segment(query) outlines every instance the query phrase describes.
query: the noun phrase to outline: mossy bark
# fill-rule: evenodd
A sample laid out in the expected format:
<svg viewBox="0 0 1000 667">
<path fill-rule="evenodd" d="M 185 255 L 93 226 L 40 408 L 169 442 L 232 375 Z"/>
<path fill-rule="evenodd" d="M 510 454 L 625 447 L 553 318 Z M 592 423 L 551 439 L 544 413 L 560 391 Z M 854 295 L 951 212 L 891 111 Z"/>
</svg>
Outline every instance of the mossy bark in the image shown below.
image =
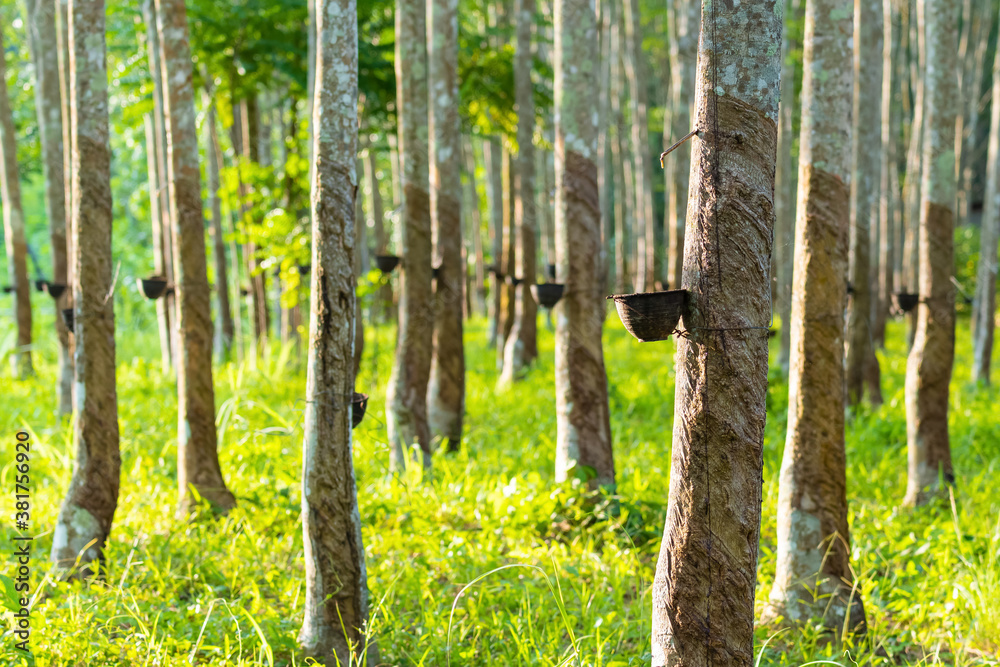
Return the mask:
<svg viewBox="0 0 1000 667">
<path fill-rule="evenodd" d="M 430 109 L 430 201 L 434 257 L 433 266 L 440 267 L 435 281 L 434 302 L 433 356 L 428 387 L 428 419 L 432 437 L 440 438 L 449 451 L 456 451 L 461 444 L 465 398 L 465 363 L 463 337 L 463 307 L 466 270 L 462 254 L 461 122 L 459 117 L 458 66 L 458 0 L 429 0 L 428 25 Z"/>
<path fill-rule="evenodd" d="M 870 157 L 871 146 L 881 146 L 881 115 L 882 61 L 870 55 L 882 52 L 882 0 L 858 0 L 855 5 L 854 48 L 853 66 L 854 70 L 850 231 L 850 283 L 853 288 L 848 300 L 846 355 L 846 383 L 848 403 L 854 407 L 862 401 L 867 381 L 877 372 L 878 361 L 874 351 L 875 333 L 872 324 L 872 303 L 879 299 L 871 278 L 872 236 L 877 230 L 879 215 L 880 163 Z M 881 403 L 881 392 L 878 384 L 867 383 L 869 387 L 869 400 L 874 404 Z"/>
<path fill-rule="evenodd" d="M 919 253 L 920 277 L 916 332 L 908 360 L 905 389 L 907 414 L 908 482 L 905 504 L 921 505 L 941 490 L 941 481 L 947 485 L 954 481 L 950 451 L 948 424 L 949 391 L 954 357 L 954 288 L 952 284 L 955 181 L 955 121 L 958 111 L 955 76 L 956 62 L 957 7 L 954 0 L 919 0 L 918 20 L 926 35 L 925 108 L 925 134 L 923 143 Z"/>
<path fill-rule="evenodd" d="M 235 498 L 225 485 L 218 460 L 212 361 L 213 330 L 207 273 L 204 222 L 189 34 L 184 0 L 156 0 L 157 29 L 160 47 L 167 139 L 168 184 L 173 227 L 172 234 L 179 351 L 176 362 L 178 401 L 178 512 L 183 515 L 191 511 L 195 502 L 192 490 L 219 511 L 226 511 L 235 506 Z"/>
<path fill-rule="evenodd" d="M 11 356 L 12 370 L 15 376 L 23 379 L 33 374 L 31 353 L 32 339 L 32 315 L 30 297 L 31 289 L 27 269 L 27 246 L 16 150 L 16 133 L 6 85 L 6 74 L 7 68 L 2 33 L 0 33 L 0 141 L 2 152 L 2 165 L 0 169 L 0 199 L 2 203 L 5 241 L 9 279 L 14 298 L 14 307 L 17 333 L 16 346 Z"/>
<path fill-rule="evenodd" d="M 526 367 L 537 358 L 537 306 L 530 292 L 530 285 L 536 283 L 536 256 L 535 153 L 533 143 L 535 111 L 531 73 L 533 54 L 532 43 L 535 14 L 535 0 L 516 0 L 514 9 L 517 22 L 517 40 L 515 58 L 515 93 L 518 117 L 517 135 L 518 151 L 515 161 L 515 185 L 514 217 L 516 232 L 515 275 L 521 278 L 520 284 L 514 288 L 515 310 L 513 327 L 505 345 L 503 370 L 500 379 L 501 385 L 510 384 L 522 376 Z"/>
<path fill-rule="evenodd" d="M 847 516 L 844 414 L 844 315 L 847 298 L 848 230 L 850 218 L 850 160 L 853 74 L 852 69 L 853 3 L 837 0 L 815 0 L 807 3 L 805 20 L 803 97 L 793 289 L 788 425 L 779 485 L 777 571 L 763 619 L 770 623 L 781 617 L 786 623 L 799 624 L 817 616 L 832 630 L 847 626 L 851 632 L 865 630 L 863 605 L 851 588 L 850 545 Z"/>
<path fill-rule="evenodd" d="M 302 507 L 306 578 L 305 612 L 298 640 L 308 656 L 325 665 L 361 664 L 364 655 L 369 665 L 379 662 L 374 644 L 366 645 L 368 598 L 365 558 L 352 457 L 351 402 L 354 387 L 353 352 L 355 345 L 356 300 L 355 257 L 357 252 L 355 210 L 358 185 L 356 162 L 357 138 L 357 10 L 355 0 L 315 0 L 318 25 L 316 74 L 317 86 L 313 112 L 312 257 L 309 341 L 304 429 Z"/>
<path fill-rule="evenodd" d="M 73 2 L 70 8 L 71 93 L 73 205 L 75 382 L 74 387 L 74 433 L 75 455 L 72 477 L 54 529 L 51 558 L 60 568 L 70 568 L 79 559 L 81 577 L 94 572 L 93 563 L 100 560 L 112 525 L 119 492 L 120 459 L 115 366 L 115 333 L 112 291 L 112 206 L 104 3 L 98 0 L 91 2 Z"/>
<path fill-rule="evenodd" d="M 402 253 L 397 348 L 386 397 L 388 433 L 393 469 L 402 469 L 413 448 L 425 467 L 430 465 L 431 439 L 427 413 L 427 389 L 430 373 L 434 324 L 431 257 L 432 245 L 428 166 L 428 97 L 426 55 L 426 0 L 396 0 L 396 68 L 399 148 L 402 173 Z"/>
</svg>

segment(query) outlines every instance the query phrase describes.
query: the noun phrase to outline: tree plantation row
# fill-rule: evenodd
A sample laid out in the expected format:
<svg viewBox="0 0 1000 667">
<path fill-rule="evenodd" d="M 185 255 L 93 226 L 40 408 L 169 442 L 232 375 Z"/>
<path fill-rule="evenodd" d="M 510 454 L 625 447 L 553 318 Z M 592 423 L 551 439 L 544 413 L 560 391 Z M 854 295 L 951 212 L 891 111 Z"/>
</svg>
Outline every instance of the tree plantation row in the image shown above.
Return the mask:
<svg viewBox="0 0 1000 667">
<path fill-rule="evenodd" d="M 289 399 L 301 421 L 280 428 L 301 460 L 295 557 L 284 565 L 286 577 L 296 577 L 293 664 L 429 664 L 389 643 L 373 621 L 394 584 L 370 585 L 372 523 L 387 513 L 404 525 L 411 511 L 384 503 L 367 512 L 353 428 L 376 429 L 390 483 L 433 498 L 459 455 L 487 466 L 475 429 L 500 417 L 465 409 L 483 373 L 496 371 L 495 396 L 519 395 L 549 365 L 540 342 L 552 331 L 554 426 L 542 435 L 552 489 L 575 488 L 587 513 L 629 517 L 615 405 L 605 350 L 616 313 L 636 346 L 673 347 L 673 388 L 653 387 L 657 402 L 672 403 L 669 475 L 654 479 L 666 507 L 642 633 L 645 648 L 622 646 L 592 660 L 581 657 L 567 612 L 560 606 L 573 654 L 537 649 L 522 664 L 749 665 L 765 654 L 754 625 L 851 648 L 875 635 L 871 597 L 849 523 L 850 424 L 880 409 L 891 319 L 905 319 L 905 494 L 885 501 L 920 520 L 950 506 L 960 543 L 955 490 L 973 473 L 952 462 L 952 428 L 974 417 L 953 414 L 956 343 L 972 336 L 974 392 L 990 392 L 1000 214 L 1000 6 L 992 0 L 625 0 L 291 0 L 214 3 L 207 0 L 1 0 L 0 5 L 0 179 L 8 278 L 3 294 L 11 396 L 25 387 L 46 394 L 47 409 L 19 419 L 18 428 L 40 430 L 30 419 L 65 418 L 73 430 L 57 520 L 26 531 L 51 541 L 51 568 L 38 592 L 57 601 L 59 586 L 113 587 L 119 508 L 152 490 L 139 481 L 160 453 L 132 463 L 122 414 L 164 399 L 123 388 L 123 343 L 155 330 L 163 381 L 176 397 L 176 435 L 141 437 L 175 447 L 176 531 L 222 531 L 255 491 L 235 487 L 222 442 L 238 403 L 219 399 L 219 385 L 246 372 L 269 378 L 256 401 L 279 389 L 268 367 L 295 354 L 304 359 L 305 387 Z M 767 435 L 776 385 L 787 400 L 773 548 L 762 537 Z M 425 580 L 421 592 L 457 584 L 447 628 L 446 660 L 452 661 L 452 616 L 470 581 Z M 381 331 L 394 335 L 391 373 L 377 379 Z M 454 664 L 507 664 L 487 650 L 454 655 Z M 359 392 L 365 354 L 373 360 L 378 398 Z M 469 352 L 484 317 L 490 362 Z M 260 642 L 274 664 L 267 634 L 244 608 Z M 50 381 L 43 357 L 49 340 L 58 358 Z M 193 665 L 211 614 L 207 615 L 187 658 Z M 488 574 L 537 565 L 512 558 Z M 872 642 L 860 650 L 871 660 L 882 654 Z M 996 457 L 980 453 L 979 463 L 992 472 Z M 464 524 L 483 531 L 479 509 Z M 766 601 L 755 600 L 759 580 L 768 584 Z M 500 447 L 522 447 L 501 431 Z M 971 309 L 969 331 L 955 323 Z M 777 368 L 769 377 L 770 338 Z"/>
</svg>

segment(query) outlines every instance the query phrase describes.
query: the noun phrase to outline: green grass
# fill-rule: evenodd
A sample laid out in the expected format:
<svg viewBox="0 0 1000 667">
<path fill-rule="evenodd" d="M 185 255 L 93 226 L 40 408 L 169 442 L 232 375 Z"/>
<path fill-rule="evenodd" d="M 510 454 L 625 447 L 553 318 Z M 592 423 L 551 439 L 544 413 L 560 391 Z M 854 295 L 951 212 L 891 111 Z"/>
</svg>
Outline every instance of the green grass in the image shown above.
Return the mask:
<svg viewBox="0 0 1000 667">
<path fill-rule="evenodd" d="M 611 315 L 607 321 L 605 345 L 621 512 L 616 515 L 585 501 L 581 488 L 552 482 L 555 429 L 552 333 L 540 326 L 541 359 L 523 384 L 497 393 L 494 352 L 485 345 L 485 324 L 476 321 L 467 328 L 467 428 L 461 454 L 435 457 L 433 474 L 390 478 L 384 422 L 384 388 L 390 369 L 394 330 L 366 330 L 365 358 L 358 388 L 371 394 L 367 417 L 355 433 L 358 488 L 373 605 L 373 629 L 384 663 L 395 665 L 644 665 L 649 663 L 650 591 L 662 531 L 668 487 L 674 386 L 673 343 L 637 344 Z M 240 506 L 223 520 L 188 524 L 174 519 L 176 414 L 173 384 L 160 373 L 154 332 L 131 320 L 120 323 L 118 384 L 122 458 L 121 498 L 107 554 L 106 576 L 101 582 L 56 584 L 46 578 L 52 526 L 73 465 L 69 430 L 53 416 L 55 357 L 49 303 L 36 318 L 38 378 L 24 382 L 11 380 L 6 358 L 0 376 L 0 425 L 6 444 L 1 477 L 4 508 L 11 508 L 13 435 L 19 427 L 33 432 L 33 589 L 44 584 L 45 596 L 34 606 L 32 645 L 37 665 L 295 665 L 305 664 L 294 641 L 301 621 L 304 585 L 299 500 L 304 372 L 294 353 L 282 359 L 275 349 L 256 371 L 230 366 L 216 370 L 221 465 Z M 824 659 L 841 664 L 996 665 L 1000 642 L 1000 423 L 997 389 L 976 391 L 967 384 L 970 349 L 967 323 L 960 323 L 951 415 L 952 446 L 958 481 L 953 506 L 946 503 L 914 511 L 899 508 L 906 482 L 903 324 L 894 322 L 882 361 L 886 405 L 875 411 L 864 409 L 849 422 L 848 453 L 853 561 L 872 631 L 862 646 L 833 645 L 816 627 L 778 634 L 760 627 L 755 638 L 761 665 L 797 665 Z M 767 429 L 758 605 L 766 598 L 773 577 L 778 470 L 784 438 L 787 386 L 772 372 Z M 0 643 L 0 665 L 18 664 L 9 631 Z M 0 350 L 9 349 L 10 330 L 0 330 Z M 10 510 L 4 512 L 6 544 L 11 544 Z"/>
</svg>

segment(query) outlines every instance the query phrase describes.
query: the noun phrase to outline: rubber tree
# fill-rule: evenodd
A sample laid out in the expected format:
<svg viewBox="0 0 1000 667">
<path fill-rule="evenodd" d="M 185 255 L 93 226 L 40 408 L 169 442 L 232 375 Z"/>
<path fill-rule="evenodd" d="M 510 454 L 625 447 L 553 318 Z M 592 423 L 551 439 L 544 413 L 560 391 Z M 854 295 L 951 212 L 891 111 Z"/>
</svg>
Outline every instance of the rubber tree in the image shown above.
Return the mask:
<svg viewBox="0 0 1000 667">
<path fill-rule="evenodd" d="M 427 393 L 429 426 L 433 437 L 440 438 L 449 451 L 457 450 L 461 443 L 465 395 L 465 365 L 463 341 L 463 304 L 466 269 L 462 256 L 461 122 L 459 116 L 458 70 L 458 0 L 428 0 L 427 28 L 430 101 L 430 205 L 435 267 L 439 267 L 435 282 L 434 305 L 433 356 Z"/>
<path fill-rule="evenodd" d="M 418 446 L 424 466 L 430 466 L 431 438 L 427 412 L 427 389 L 430 373 L 434 324 L 431 257 L 432 241 L 428 171 L 428 99 L 426 31 L 426 0 L 397 0 L 395 53 L 398 131 L 403 193 L 400 221 L 402 228 L 402 256 L 397 343 L 395 356 L 386 396 L 388 435 L 393 469 L 402 469 L 412 447 Z"/>
<path fill-rule="evenodd" d="M 16 150 L 16 133 L 6 85 L 6 73 L 7 69 L 3 38 L 0 32 L 0 141 L 2 152 L 2 165 L 0 169 L 0 204 L 2 202 L 5 241 L 9 279 L 14 298 L 17 333 L 16 347 L 11 357 L 13 374 L 21 379 L 33 374 L 31 354 L 32 336 L 32 315 L 30 297 L 31 289 L 27 269 L 27 246 Z"/>
<path fill-rule="evenodd" d="M 235 498 L 225 485 L 218 460 L 212 363 L 213 330 L 206 260 L 205 227 L 198 156 L 198 142 L 188 25 L 184 0 L 156 0 L 157 29 L 160 48 L 167 141 L 167 167 L 172 229 L 174 273 L 176 283 L 178 355 L 175 359 L 178 399 L 178 511 L 182 515 L 192 511 L 198 497 L 208 501 L 214 510 L 224 512 L 235 506 Z"/>
<path fill-rule="evenodd" d="M 362 656 L 367 655 L 367 664 L 379 664 L 375 646 L 366 641 L 368 602 L 365 559 L 352 456 L 352 400 L 355 376 L 352 362 L 356 331 L 355 202 L 358 183 L 356 164 L 358 113 L 358 41 L 356 0 L 316 0 L 315 14 L 318 25 L 316 56 L 316 86 L 312 121 L 317 131 L 313 132 L 312 239 L 310 318 L 303 451 L 302 518 L 306 573 L 305 610 L 298 641 L 308 655 L 327 665 L 362 664 Z"/>
<path fill-rule="evenodd" d="M 672 143 L 692 131 L 691 116 L 694 91 L 700 22 L 701 3 L 696 0 L 682 0 L 670 4 L 667 10 L 670 15 L 670 113 L 664 115 L 665 122 L 664 136 L 671 139 L 664 143 Z M 665 284 L 676 289 L 682 282 L 684 237 L 691 165 L 691 145 L 686 142 L 676 149 L 667 160 L 665 174 L 666 209 L 665 224 L 667 245 Z"/>
<path fill-rule="evenodd" d="M 881 54 L 883 41 L 882 19 L 883 15 L 882 0 L 855 0 L 853 64 L 854 73 L 851 178 L 849 275 L 852 288 L 848 304 L 846 359 L 846 382 L 848 403 L 854 407 L 862 401 L 867 379 L 869 400 L 874 404 L 881 404 L 881 393 L 878 381 L 878 360 L 874 352 L 873 301 L 878 302 L 877 284 L 870 272 L 872 256 L 872 234 L 877 232 L 879 221 L 879 199 L 881 180 L 881 161 L 872 159 L 870 152 L 873 146 L 881 147 L 881 102 L 883 62 L 870 54 Z"/>
<path fill-rule="evenodd" d="M 884 345 L 886 323 L 892 296 L 895 290 L 896 243 L 899 190 L 896 174 L 896 148 L 898 140 L 897 109 L 893 102 L 895 89 L 899 82 L 895 72 L 894 56 L 898 53 L 899 31 L 893 26 L 898 17 L 893 8 L 893 0 L 883 0 L 883 50 L 882 54 L 881 129 L 879 221 L 879 272 L 878 276 L 879 302 L 874 305 L 873 321 L 875 344 L 880 347 Z"/>
<path fill-rule="evenodd" d="M 216 128 L 216 108 L 211 93 L 207 90 L 202 90 L 203 105 L 206 111 L 203 132 L 203 138 L 205 150 L 205 168 L 207 184 L 208 207 L 211 213 L 210 234 L 215 273 L 216 309 L 216 320 L 215 343 L 220 360 L 224 361 L 230 358 L 235 335 L 235 327 L 230 303 L 228 266 L 222 222 L 221 198 L 219 194 L 220 182 L 220 169 L 218 135 Z"/>
<path fill-rule="evenodd" d="M 515 184 L 514 217 L 517 231 L 515 261 L 515 274 L 522 279 L 515 289 L 515 314 L 513 326 L 505 345 L 503 370 L 500 379 L 500 384 L 509 384 L 521 377 L 526 367 L 537 358 L 537 306 L 530 292 L 530 285 L 536 283 L 536 249 L 537 211 L 535 205 L 535 153 L 533 144 L 535 111 L 531 73 L 533 58 L 532 42 L 535 19 L 535 0 L 515 0 L 516 33 L 515 66 L 515 101 L 517 109 L 517 133 L 518 151 L 515 161 Z"/>
<path fill-rule="evenodd" d="M 46 211 L 49 223 L 53 267 L 52 282 L 68 286 L 66 228 L 66 193 L 65 186 L 62 105 L 62 95 L 60 87 L 58 49 L 54 2 L 35 1 L 29 4 L 32 48 L 36 69 L 35 101 L 42 151 L 42 162 L 45 185 Z M 59 415 L 72 413 L 73 364 L 69 332 L 62 317 L 55 317 L 55 327 L 59 345 L 58 354 L 59 371 L 57 389 Z M 68 307 L 69 295 L 66 291 L 55 302 L 57 312 Z"/>
<path fill-rule="evenodd" d="M 678 340 L 675 361 L 677 372 L 670 485 L 666 524 L 652 591 L 652 666 L 750 665 L 753 659 L 754 593 L 760 523 L 770 307 L 770 267 L 781 64 L 783 0 L 746 0 L 740 4 L 704 1 L 696 80 L 696 124 L 700 132 L 692 147 L 692 179 L 687 216 L 682 287 L 688 294 L 688 308 L 682 319 L 688 335 Z"/>
<path fill-rule="evenodd" d="M 111 529 L 119 493 L 120 461 L 116 381 L 114 303 L 112 296 L 112 204 L 105 34 L 105 6 L 103 0 L 71 0 L 69 7 L 70 93 L 72 160 L 72 220 L 74 279 L 74 442 L 75 454 L 72 476 L 54 528 L 51 558 L 60 568 L 69 568 L 80 562 L 79 575 L 86 576 L 94 571 L 93 563 L 100 560 Z"/>
<path fill-rule="evenodd" d="M 593 94 L 597 86 L 598 64 L 596 16 L 591 0 L 554 0 L 555 31 L 555 180 L 556 184 L 555 239 L 557 281 L 566 285 L 563 297 L 556 307 L 555 374 L 557 419 L 555 479 L 564 482 L 572 473 L 589 475 L 593 486 L 609 487 L 615 483 L 606 375 L 601 336 L 605 310 L 601 261 L 601 224 L 597 185 L 598 103 Z"/>
<path fill-rule="evenodd" d="M 819 616 L 828 627 L 840 629 L 846 621 L 851 631 L 864 629 L 864 611 L 860 599 L 852 593 L 846 494 L 846 466 L 844 418 L 844 335 L 850 210 L 853 2 L 842 0 L 808 0 L 806 6 L 798 192 L 793 289 L 788 426 L 779 482 L 777 568 L 764 621 L 773 621 L 778 615 L 794 625 Z"/>
<path fill-rule="evenodd" d="M 996 284 L 998 269 L 998 240 L 1000 236 L 1000 169 L 997 164 L 1000 159 L 1000 49 L 997 49 L 994 61 L 991 114 L 987 164 L 986 193 L 981 227 L 980 260 L 977 269 L 976 296 L 980 315 L 975 321 L 973 334 L 974 354 L 972 373 L 973 381 L 989 385 L 990 381 L 991 360 L 994 337 L 996 301 Z"/>
<path fill-rule="evenodd" d="M 957 6 L 955 0 L 918 0 L 918 20 L 926 36 L 925 100 L 925 134 L 923 142 L 919 242 L 919 295 L 916 333 L 907 363 L 905 388 L 908 452 L 908 480 L 905 504 L 922 505 L 935 495 L 941 487 L 954 481 L 950 450 L 948 423 L 949 390 L 953 365 L 955 327 L 953 273 L 953 235 L 956 186 L 955 175 L 955 119 L 958 112 L 958 98 L 954 74 L 956 65 Z"/>
</svg>

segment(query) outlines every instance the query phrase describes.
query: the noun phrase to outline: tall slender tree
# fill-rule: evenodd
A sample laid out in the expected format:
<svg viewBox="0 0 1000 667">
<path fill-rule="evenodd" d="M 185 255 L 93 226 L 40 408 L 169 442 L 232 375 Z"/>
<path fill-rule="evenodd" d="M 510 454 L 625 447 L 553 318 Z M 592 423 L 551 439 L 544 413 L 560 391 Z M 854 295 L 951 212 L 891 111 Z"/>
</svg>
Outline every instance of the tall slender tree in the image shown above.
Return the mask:
<svg viewBox="0 0 1000 667">
<path fill-rule="evenodd" d="M 981 228 L 979 264 L 977 270 L 976 297 L 979 315 L 975 320 L 973 333 L 974 353 L 972 375 L 973 381 L 990 384 L 991 361 L 994 338 L 996 302 L 996 283 L 998 271 L 998 244 L 1000 240 L 1000 145 L 1000 49 L 996 49 L 993 67 L 992 101 L 987 164 L 986 193 Z"/>
<path fill-rule="evenodd" d="M 158 168 L 158 164 L 154 122 L 151 114 L 147 113 L 144 117 L 147 163 L 147 177 L 150 201 L 150 211 L 153 259 L 155 275 L 165 277 L 168 273 L 165 261 L 166 257 L 163 247 L 165 237 L 169 239 L 168 235 L 164 234 L 162 212 L 159 192 L 162 180 Z M 156 308 L 161 357 L 161 367 L 163 375 L 169 373 L 172 365 L 171 358 L 171 330 L 170 323 L 172 319 L 166 298 L 161 298 L 156 301 Z"/>
<path fill-rule="evenodd" d="M 62 97 L 59 78 L 58 45 L 55 16 L 56 2 L 36 1 L 29 3 L 32 48 L 36 67 L 35 100 L 42 148 L 46 201 L 46 211 L 49 222 L 53 268 L 53 283 L 67 285 L 66 198 L 63 156 Z M 55 317 L 55 327 L 59 344 L 58 361 L 59 373 L 57 389 L 59 412 L 62 416 L 72 412 L 72 395 L 73 367 L 69 333 L 62 317 Z M 58 311 L 68 306 L 69 296 L 65 293 L 56 300 Z"/>
<path fill-rule="evenodd" d="M 462 308 L 466 270 L 462 258 L 461 122 L 459 117 L 458 68 L 458 0 L 429 0 L 427 22 L 430 104 L 430 203 L 435 266 L 438 272 L 435 282 L 434 307 L 433 356 L 428 389 L 428 420 L 432 435 L 443 440 L 448 450 L 455 451 L 461 443 L 465 393 L 465 369 Z"/>
<path fill-rule="evenodd" d="M 393 467 L 397 469 L 404 467 L 410 447 L 419 446 L 425 467 L 430 465 L 431 438 L 427 414 L 427 389 L 430 372 L 434 323 L 431 256 L 432 245 L 430 208 L 428 188 L 428 102 L 426 28 L 426 0 L 396 0 L 396 62 L 398 136 L 403 185 L 402 232 L 402 273 L 400 293 L 398 335 L 395 359 L 386 395 L 388 433 Z"/>
<path fill-rule="evenodd" d="M 877 370 L 878 360 L 874 353 L 874 333 L 872 318 L 872 302 L 879 299 L 871 279 L 872 235 L 877 229 L 879 218 L 880 163 L 870 157 L 871 146 L 881 146 L 881 124 L 882 60 L 870 55 L 882 52 L 882 0 L 855 0 L 853 65 L 854 71 L 850 227 L 850 262 L 849 273 L 852 288 L 848 306 L 846 364 L 846 381 L 848 404 L 857 405 L 862 400 L 866 380 L 872 377 L 872 364 Z M 881 403 L 881 391 L 877 382 L 869 385 L 869 398 L 872 403 Z"/>
<path fill-rule="evenodd" d="M 688 309 L 682 322 L 689 335 L 678 342 L 674 429 L 667 520 L 653 587 L 652 666 L 747 666 L 753 659 L 753 606 L 759 534 L 767 377 L 770 264 L 781 64 L 782 0 L 752 0 L 725 4 L 704 0 L 696 86 L 697 126 L 701 132 L 693 147 L 693 183 L 685 239 L 683 287 L 688 293 Z"/>
<path fill-rule="evenodd" d="M 851 631 L 864 627 L 864 610 L 859 598 L 852 594 L 846 492 L 846 465 L 844 419 L 844 317 L 846 301 L 848 227 L 850 218 L 850 156 L 853 78 L 852 67 L 853 3 L 843 0 L 808 0 L 806 5 L 798 193 L 793 292 L 788 426 L 780 477 L 778 508 L 777 570 L 765 619 L 780 616 L 792 623 L 801 623 L 816 615 L 833 628 L 842 628 L 846 620 Z"/>
<path fill-rule="evenodd" d="M 0 33 L 0 141 L 2 152 L 2 167 L 0 171 L 0 198 L 2 202 L 9 280 L 14 295 L 17 331 L 16 349 L 11 357 L 13 373 L 18 377 L 24 378 L 33 374 L 31 352 L 32 315 L 30 297 L 31 288 L 27 270 L 27 246 L 16 150 L 16 133 L 6 85 L 6 59 L 2 33 Z"/>
<path fill-rule="evenodd" d="M 949 390 L 954 356 L 954 289 L 952 284 L 955 183 L 955 120 L 958 110 L 954 73 L 956 66 L 957 5 L 955 0 L 918 0 L 918 21 L 926 40 L 925 79 L 925 133 L 923 145 L 919 248 L 919 292 L 921 299 L 918 308 L 916 333 L 908 360 L 905 386 L 909 473 L 905 503 L 912 505 L 923 504 L 940 489 L 940 480 L 947 484 L 954 482 L 951 458 L 948 425 Z"/>
<path fill-rule="evenodd" d="M 515 162 L 514 205 L 514 217 L 517 231 L 516 246 L 515 273 L 521 280 L 515 291 L 515 316 L 511 333 L 506 342 L 501 384 L 508 384 L 522 376 L 525 367 L 537 357 L 537 306 L 530 292 L 530 285 L 536 282 L 536 251 L 535 164 L 535 155 L 533 143 L 535 111 L 531 75 L 533 55 L 532 43 L 535 18 L 535 0 L 515 0 L 517 35 L 515 55 L 515 94 L 518 118 L 517 133 L 518 151 Z"/>
<path fill-rule="evenodd" d="M 216 309 L 216 347 L 221 360 L 229 360 L 235 334 L 235 328 L 229 296 L 229 277 L 222 223 L 221 199 L 219 195 L 220 181 L 220 173 L 218 137 L 216 126 L 216 109 L 212 95 L 207 89 L 202 92 L 203 103 L 206 113 L 204 128 L 204 139 L 206 162 L 207 191 L 211 215 L 210 232 L 215 273 Z"/>
<path fill-rule="evenodd" d="M 176 282 L 179 352 L 176 361 L 178 400 L 178 462 L 179 512 L 183 514 L 191 510 L 195 501 L 192 489 L 218 511 L 226 511 L 235 506 L 235 498 L 225 485 L 218 460 L 212 363 L 212 330 L 210 295 L 207 274 L 201 178 L 198 161 L 198 143 L 188 26 L 184 0 L 156 0 L 157 28 L 160 46 L 167 142 L 169 195 L 171 204 L 174 271 Z"/>
<path fill-rule="evenodd" d="M 555 211 L 557 280 L 566 285 L 563 299 L 559 302 L 555 348 L 556 402 L 557 412 L 556 481 L 566 481 L 573 467 L 592 470 L 592 484 L 605 486 L 615 484 L 606 376 L 601 337 L 604 312 L 601 271 L 601 226 L 597 184 L 597 102 L 592 94 L 597 84 L 599 53 L 595 50 L 596 18 L 590 0 L 555 0 L 555 140 L 556 206 Z"/>
<path fill-rule="evenodd" d="M 895 290 L 895 270 L 897 247 L 895 241 L 897 226 L 895 222 L 898 212 L 899 195 L 896 174 L 897 115 L 894 92 L 897 79 L 894 57 L 897 53 L 900 31 L 894 28 L 894 22 L 898 17 L 893 8 L 893 0 L 883 0 L 883 34 L 881 110 L 881 130 L 879 221 L 880 228 L 878 288 L 879 297 L 873 317 L 874 337 L 876 346 L 884 345 L 886 323 L 892 296 Z"/>
<path fill-rule="evenodd" d="M 357 10 L 355 0 L 315 0 L 318 28 L 313 142 L 311 315 L 310 320 L 303 454 L 302 516 L 306 572 L 305 616 L 298 638 L 307 655 L 326 665 L 367 664 L 379 664 L 375 645 L 367 643 L 368 596 L 365 559 L 352 456 L 351 424 L 354 377 L 352 358 L 355 342 L 355 203 L 358 181 L 356 166 L 357 139 L 358 53 Z"/>
<path fill-rule="evenodd" d="M 74 432 L 75 454 L 72 476 L 54 528 L 51 557 L 58 566 L 68 568 L 79 562 L 81 576 L 93 572 L 92 562 L 99 560 L 110 532 L 118 498 L 120 469 L 119 434 L 115 369 L 115 335 L 112 266 L 112 204 L 105 34 L 105 6 L 103 0 L 71 0 L 69 7 L 70 91 L 73 191 L 72 199 L 74 283 L 74 335 L 75 351 Z"/>
</svg>

